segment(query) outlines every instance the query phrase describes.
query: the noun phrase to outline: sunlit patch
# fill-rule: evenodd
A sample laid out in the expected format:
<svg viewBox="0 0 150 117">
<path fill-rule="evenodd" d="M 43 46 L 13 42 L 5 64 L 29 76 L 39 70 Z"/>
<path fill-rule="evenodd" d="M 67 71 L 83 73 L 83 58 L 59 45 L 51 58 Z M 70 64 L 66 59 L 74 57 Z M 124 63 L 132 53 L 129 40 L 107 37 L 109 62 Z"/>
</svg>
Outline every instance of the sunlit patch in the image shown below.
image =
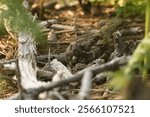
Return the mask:
<svg viewBox="0 0 150 117">
<path fill-rule="evenodd" d="M 2 11 L 8 10 L 8 9 L 7 5 L 3 4 L 0 4 L 0 13 L 2 13 Z"/>
</svg>

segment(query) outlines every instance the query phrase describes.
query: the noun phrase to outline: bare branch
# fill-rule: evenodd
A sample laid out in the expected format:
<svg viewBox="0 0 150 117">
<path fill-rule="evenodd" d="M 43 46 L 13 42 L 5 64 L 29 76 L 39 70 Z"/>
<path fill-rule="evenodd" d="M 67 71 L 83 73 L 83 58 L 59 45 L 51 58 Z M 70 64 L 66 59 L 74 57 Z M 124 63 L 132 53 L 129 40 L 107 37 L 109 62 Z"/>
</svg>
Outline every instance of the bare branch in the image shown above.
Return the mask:
<svg viewBox="0 0 150 117">
<path fill-rule="evenodd" d="M 85 99 L 89 99 L 90 94 L 92 85 L 92 79 L 93 75 L 91 71 L 90 70 L 86 70 L 88 71 L 85 71 L 83 76 L 81 88 L 80 92 L 78 96 L 78 98 L 82 100 Z"/>
<path fill-rule="evenodd" d="M 37 89 L 38 93 L 40 93 L 44 91 L 52 90 L 53 88 L 58 87 L 69 84 L 69 83 L 74 82 L 80 80 L 82 76 L 86 70 L 91 70 L 89 71 L 93 72 L 93 76 L 97 75 L 96 74 L 108 71 L 112 71 L 116 70 L 120 67 L 126 64 L 127 64 L 128 60 L 132 57 L 128 56 L 121 56 L 123 57 L 116 58 L 107 63 L 103 64 L 99 66 L 100 65 L 95 65 L 84 69 L 81 71 L 80 71 L 68 78 L 63 80 L 51 83 L 50 85 L 38 87 Z"/>
<path fill-rule="evenodd" d="M 34 89 L 40 86 L 48 85 L 44 82 L 39 82 L 36 77 L 37 75 L 37 70 L 35 58 L 36 50 L 33 40 L 31 36 L 26 34 L 26 33 L 21 32 L 18 36 L 18 64 L 19 78 L 20 83 L 19 84 L 20 88 L 19 86 L 21 97 L 23 99 L 36 99 L 38 95 Z M 29 89 L 33 89 L 34 90 L 27 90 Z"/>
<path fill-rule="evenodd" d="M 74 31 L 74 27 L 72 26 L 63 25 L 59 24 L 54 24 L 50 27 L 52 28 L 61 30 L 60 29 L 66 30 L 70 30 Z"/>
</svg>

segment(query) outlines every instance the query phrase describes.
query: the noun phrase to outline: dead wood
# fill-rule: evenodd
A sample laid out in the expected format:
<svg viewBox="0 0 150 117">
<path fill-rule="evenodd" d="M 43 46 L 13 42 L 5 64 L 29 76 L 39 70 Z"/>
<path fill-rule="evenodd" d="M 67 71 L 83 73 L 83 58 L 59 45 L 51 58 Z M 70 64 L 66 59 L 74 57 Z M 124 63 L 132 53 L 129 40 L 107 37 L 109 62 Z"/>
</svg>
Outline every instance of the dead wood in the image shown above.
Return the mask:
<svg viewBox="0 0 150 117">
<path fill-rule="evenodd" d="M 34 84 L 35 82 L 36 86 L 29 86 L 32 84 L 34 85 L 32 79 L 29 80 L 29 79 L 26 80 L 22 75 L 21 79 L 22 77 L 24 78 L 20 85 L 21 85 L 22 89 L 23 90 L 20 90 L 19 94 L 16 94 L 16 95 L 9 98 L 7 99 L 37 99 L 39 94 L 42 92 L 51 90 L 57 87 L 60 87 L 68 84 L 72 82 L 74 82 L 80 80 L 82 76 L 85 72 L 86 71 L 88 70 L 92 72 L 94 76 L 99 73 L 107 71 L 113 71 L 126 64 L 130 58 L 130 56 L 122 56 L 124 57 L 117 58 L 105 64 L 99 65 L 101 66 L 95 65 L 91 66 L 83 70 L 78 72 L 75 74 L 64 79 L 62 79 L 58 81 L 51 83 L 47 83 L 44 85 L 39 84 L 41 85 L 38 84 L 41 82 L 35 81 Z M 28 86 L 24 87 L 25 84 L 27 84 L 23 82 L 28 81 L 27 83 L 29 83 Z M 22 70 L 21 74 L 23 72 Z"/>
<path fill-rule="evenodd" d="M 54 88 L 63 86 L 69 84 L 69 83 L 81 80 L 81 79 L 83 75 L 86 70 L 90 70 L 93 74 L 93 76 L 94 76 L 99 73 L 101 73 L 107 71 L 112 71 L 116 70 L 127 63 L 130 58 L 130 56 L 122 56 L 124 57 L 115 58 L 115 59 L 110 61 L 110 62 L 103 64 L 99 66 L 100 65 L 94 65 L 84 69 L 80 71 L 68 78 L 60 81 L 54 82 L 51 84 L 46 86 L 42 86 L 36 89 L 38 90 L 35 90 L 39 93 L 46 91 L 52 90 Z M 31 90 L 33 90 L 32 88 Z"/>
<path fill-rule="evenodd" d="M 49 19 L 51 20 L 42 21 L 40 22 L 40 26 L 44 27 L 48 27 L 52 25 L 53 24 L 55 24 L 59 22 L 57 19 Z"/>
<path fill-rule="evenodd" d="M 35 46 L 33 40 L 31 36 L 23 32 L 20 32 L 18 36 L 18 61 L 17 65 L 18 73 L 17 77 L 19 78 L 19 87 L 21 98 L 22 99 L 36 99 L 37 97 L 37 95 L 35 95 L 35 92 L 32 92 L 28 91 L 28 89 L 33 88 L 33 89 L 42 85 L 46 85 L 46 83 L 38 81 L 36 76 L 37 74 L 37 70 L 35 58 L 36 52 Z"/>
<path fill-rule="evenodd" d="M 57 29 L 60 30 L 69 30 L 74 31 L 74 27 L 72 26 L 63 25 L 59 24 L 54 24 L 50 26 L 52 27 L 51 28 Z"/>
<path fill-rule="evenodd" d="M 90 94 L 92 86 L 92 79 L 93 75 L 91 71 L 87 70 L 86 72 L 85 70 L 82 80 L 82 82 L 80 91 L 78 95 L 78 99 L 82 99 L 81 100 L 85 99 L 89 99 L 90 98 Z"/>
</svg>

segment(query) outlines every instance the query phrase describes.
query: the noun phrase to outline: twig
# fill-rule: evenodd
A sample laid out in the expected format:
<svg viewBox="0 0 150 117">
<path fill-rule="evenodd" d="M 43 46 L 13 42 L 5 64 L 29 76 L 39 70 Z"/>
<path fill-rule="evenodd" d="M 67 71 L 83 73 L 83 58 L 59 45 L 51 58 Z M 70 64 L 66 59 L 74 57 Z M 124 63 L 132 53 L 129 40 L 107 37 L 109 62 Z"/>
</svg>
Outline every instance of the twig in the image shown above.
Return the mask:
<svg viewBox="0 0 150 117">
<path fill-rule="evenodd" d="M 13 62 L 17 62 L 17 60 L 15 59 L 9 59 L 11 60 L 6 60 L 4 61 L 0 60 L 0 65 L 7 64 L 11 64 Z"/>
<path fill-rule="evenodd" d="M 55 24 L 51 25 L 51 28 L 62 30 L 70 30 L 74 31 L 74 27 L 72 26 L 63 25 L 59 24 Z"/>
<path fill-rule="evenodd" d="M 85 99 L 89 99 L 90 94 L 92 85 L 92 79 L 93 75 L 91 71 L 87 70 L 86 72 L 85 70 L 82 81 L 81 89 L 79 93 L 78 98 L 82 100 Z"/>
<path fill-rule="evenodd" d="M 48 58 L 48 64 L 50 69 L 50 62 L 51 62 L 50 58 L 51 52 L 50 54 L 50 49 L 49 47 Z"/>
<path fill-rule="evenodd" d="M 57 19 L 51 19 L 49 20 L 41 21 L 40 24 L 42 27 L 47 27 L 53 24 L 55 24 L 59 22 Z"/>
<path fill-rule="evenodd" d="M 72 30 L 62 30 L 60 31 L 56 31 L 56 34 L 66 33 L 71 32 L 75 32 Z"/>
</svg>

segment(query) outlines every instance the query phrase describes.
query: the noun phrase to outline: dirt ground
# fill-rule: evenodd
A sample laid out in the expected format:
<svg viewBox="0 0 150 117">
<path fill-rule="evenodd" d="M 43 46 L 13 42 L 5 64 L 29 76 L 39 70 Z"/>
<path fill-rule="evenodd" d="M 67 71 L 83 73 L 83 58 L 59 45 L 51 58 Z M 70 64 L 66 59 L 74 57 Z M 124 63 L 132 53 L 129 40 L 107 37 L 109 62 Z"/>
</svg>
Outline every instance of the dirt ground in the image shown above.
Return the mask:
<svg viewBox="0 0 150 117">
<path fill-rule="evenodd" d="M 75 21 L 76 19 L 76 24 L 77 32 L 69 29 L 67 31 L 66 29 L 62 30 L 55 30 L 57 41 L 56 39 L 56 43 L 52 44 L 48 41 L 49 44 L 45 45 L 47 46 L 37 46 L 38 51 L 38 55 L 43 55 L 48 54 L 49 46 L 51 49 L 51 53 L 54 54 L 65 53 L 67 48 L 70 44 L 71 43 L 77 40 L 78 40 L 79 36 L 83 35 L 89 32 L 90 31 L 100 30 L 102 26 L 109 22 L 112 18 L 116 17 L 115 15 L 114 8 L 105 6 L 101 7 L 96 14 L 90 13 L 93 11 L 84 13 L 79 4 L 75 4 L 77 5 L 69 6 L 65 6 L 57 10 L 53 8 L 51 9 L 45 9 L 45 10 L 40 18 L 42 20 L 54 19 L 58 21 L 58 25 L 59 24 L 71 27 L 75 25 Z M 138 27 L 142 30 L 139 34 L 131 35 L 127 35 L 123 38 L 125 43 L 127 47 L 125 48 L 132 49 L 126 53 L 130 54 L 129 55 L 133 52 L 137 45 L 143 37 L 144 27 L 144 18 L 138 17 L 139 16 L 135 16 L 133 17 L 124 19 L 124 20 L 127 24 L 121 26 L 121 29 Z M 93 79 L 92 87 L 91 91 L 91 95 L 90 99 L 122 99 L 121 95 L 122 96 L 120 91 L 115 91 L 108 88 L 109 86 L 109 81 L 106 78 L 102 79 Z M 15 58 L 17 50 L 16 43 L 17 42 L 12 41 L 11 37 L 9 35 L 5 35 L 0 37 L 0 58 L 3 59 L 10 59 Z M 4 99 L 17 92 L 16 84 L 12 81 L 3 79 L 1 79 L 0 84 L 0 99 Z M 79 85 L 71 87 L 69 90 L 69 95 L 75 96 L 80 90 L 80 86 Z M 114 50 L 114 45 L 112 44 L 108 50 L 101 50 L 105 53 L 106 53 L 110 55 Z M 75 69 L 71 69 L 73 72 L 77 72 L 78 70 L 73 71 Z M 48 31 L 44 34 L 48 35 Z M 78 35 L 75 34 L 78 33 Z M 106 62 L 108 61 L 107 59 Z"/>
</svg>

